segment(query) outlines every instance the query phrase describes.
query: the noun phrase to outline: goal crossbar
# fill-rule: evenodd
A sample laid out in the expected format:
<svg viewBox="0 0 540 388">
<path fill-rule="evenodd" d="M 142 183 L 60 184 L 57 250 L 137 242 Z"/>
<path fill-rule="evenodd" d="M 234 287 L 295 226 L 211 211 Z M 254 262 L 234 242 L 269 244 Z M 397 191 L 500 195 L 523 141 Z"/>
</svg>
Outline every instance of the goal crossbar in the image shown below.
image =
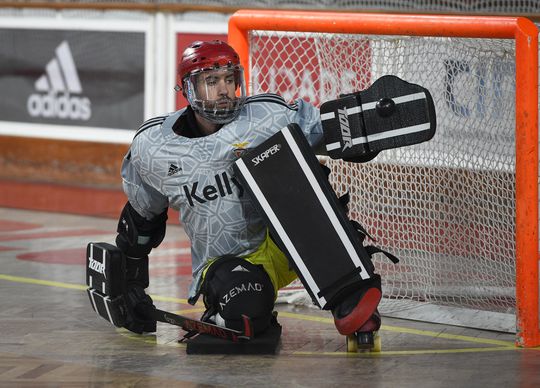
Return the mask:
<svg viewBox="0 0 540 388">
<path fill-rule="evenodd" d="M 513 39 L 515 43 L 515 74 L 516 82 L 515 97 L 516 173 L 515 180 L 516 308 L 516 346 L 532 347 L 540 345 L 538 223 L 538 29 L 529 19 L 518 17 L 512 17 L 382 14 L 256 10 L 241 10 L 232 15 L 229 21 L 228 41 L 239 53 L 245 72 L 246 80 L 250 80 L 248 33 L 253 30 L 310 32 L 319 33 L 391 35 L 411 36 L 504 39 Z"/>
</svg>

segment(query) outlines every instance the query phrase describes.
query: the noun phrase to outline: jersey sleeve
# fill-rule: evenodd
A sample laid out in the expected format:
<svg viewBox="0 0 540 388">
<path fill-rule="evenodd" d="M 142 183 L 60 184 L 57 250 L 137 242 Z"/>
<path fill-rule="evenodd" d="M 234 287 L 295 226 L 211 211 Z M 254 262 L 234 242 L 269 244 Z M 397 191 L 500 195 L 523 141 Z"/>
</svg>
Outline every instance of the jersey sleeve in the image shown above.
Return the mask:
<svg viewBox="0 0 540 388">
<path fill-rule="evenodd" d="M 310 103 L 301 99 L 295 101 L 297 108 L 293 121 L 299 125 L 312 148 L 317 149 L 320 147 L 323 142 L 323 133 L 319 109 Z"/>
<path fill-rule="evenodd" d="M 141 174 L 141 169 L 134 158 L 130 150 L 123 161 L 122 166 L 121 173 L 123 185 L 123 189 L 131 205 L 140 215 L 149 220 L 162 213 L 168 208 L 169 203 L 168 198 L 142 179 L 145 174 Z"/>
</svg>

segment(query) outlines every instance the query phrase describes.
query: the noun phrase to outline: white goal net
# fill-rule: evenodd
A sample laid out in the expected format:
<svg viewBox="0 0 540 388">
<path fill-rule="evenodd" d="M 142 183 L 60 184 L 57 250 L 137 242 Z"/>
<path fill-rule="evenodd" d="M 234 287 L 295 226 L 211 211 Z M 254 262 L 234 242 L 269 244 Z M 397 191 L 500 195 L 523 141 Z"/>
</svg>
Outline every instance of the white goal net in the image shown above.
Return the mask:
<svg viewBox="0 0 540 388">
<path fill-rule="evenodd" d="M 437 114 L 437 133 L 431 141 L 409 147 L 384 151 L 371 162 L 359 164 L 330 160 L 326 162 L 332 168 L 331 181 L 338 195 L 349 191 L 351 196 L 350 217 L 359 221 L 376 240 L 375 244 L 393 253 L 402 260 L 395 266 L 382 256 L 375 259 L 376 270 L 382 275 L 384 297 L 381 308 L 383 314 L 508 331 L 515 330 L 515 107 L 515 47 L 514 40 L 357 35 L 252 31 L 249 35 L 251 93 L 276 92 L 291 100 L 300 96 L 318 105 L 341 94 L 364 89 L 382 75 L 391 74 L 426 87 L 433 96 Z M 280 300 L 288 300 L 291 289 L 280 291 Z M 291 287 L 298 291 L 298 283 Z M 299 301 L 293 297 L 289 301 Z"/>
</svg>

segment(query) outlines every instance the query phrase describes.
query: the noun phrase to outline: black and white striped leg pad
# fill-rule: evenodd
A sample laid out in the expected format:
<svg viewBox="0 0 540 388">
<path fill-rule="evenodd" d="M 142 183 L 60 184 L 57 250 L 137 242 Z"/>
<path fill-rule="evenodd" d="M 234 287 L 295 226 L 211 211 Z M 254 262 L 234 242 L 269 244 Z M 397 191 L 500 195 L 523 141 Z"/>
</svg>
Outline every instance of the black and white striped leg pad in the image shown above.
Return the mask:
<svg viewBox="0 0 540 388">
<path fill-rule="evenodd" d="M 250 191 L 260 210 L 266 217 L 273 235 L 281 249 L 285 252 L 307 290 L 316 304 L 322 308 L 332 305 L 335 299 L 344 288 L 369 279 L 372 275 L 370 258 L 341 206 L 320 165 L 298 125 L 291 124 L 286 127 L 237 161 L 234 167 L 237 175 L 246 189 Z"/>
</svg>

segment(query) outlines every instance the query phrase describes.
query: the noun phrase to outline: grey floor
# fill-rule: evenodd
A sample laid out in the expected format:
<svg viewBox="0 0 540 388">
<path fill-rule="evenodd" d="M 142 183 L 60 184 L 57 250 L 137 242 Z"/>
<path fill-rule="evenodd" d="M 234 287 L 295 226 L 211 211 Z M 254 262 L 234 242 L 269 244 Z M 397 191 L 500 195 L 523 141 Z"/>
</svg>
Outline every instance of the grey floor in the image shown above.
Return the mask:
<svg viewBox="0 0 540 388">
<path fill-rule="evenodd" d="M 540 387 L 540 349 L 520 349 L 513 346 L 514 335 L 404 320 L 384 318 L 381 332 L 383 344 L 382 353 L 346 353 L 344 338 L 336 332 L 329 314 L 312 308 L 281 305 L 277 307 L 283 331 L 279 352 L 276 356 L 187 355 L 185 345 L 177 342 L 183 332 L 172 326 L 159 323 L 156 335 L 137 336 L 122 329 L 116 329 L 93 313 L 85 292 L 85 247 L 88 241 L 113 242 L 116 220 L 0 208 L 0 334 L 0 387 L 173 386 L 320 387 L 333 386 L 406 387 Z M 198 318 L 203 306 L 189 306 L 185 299 L 190 276 L 189 249 L 185 234 L 180 226 L 171 226 L 164 244 L 151 255 L 151 292 L 158 307 Z"/>
</svg>

